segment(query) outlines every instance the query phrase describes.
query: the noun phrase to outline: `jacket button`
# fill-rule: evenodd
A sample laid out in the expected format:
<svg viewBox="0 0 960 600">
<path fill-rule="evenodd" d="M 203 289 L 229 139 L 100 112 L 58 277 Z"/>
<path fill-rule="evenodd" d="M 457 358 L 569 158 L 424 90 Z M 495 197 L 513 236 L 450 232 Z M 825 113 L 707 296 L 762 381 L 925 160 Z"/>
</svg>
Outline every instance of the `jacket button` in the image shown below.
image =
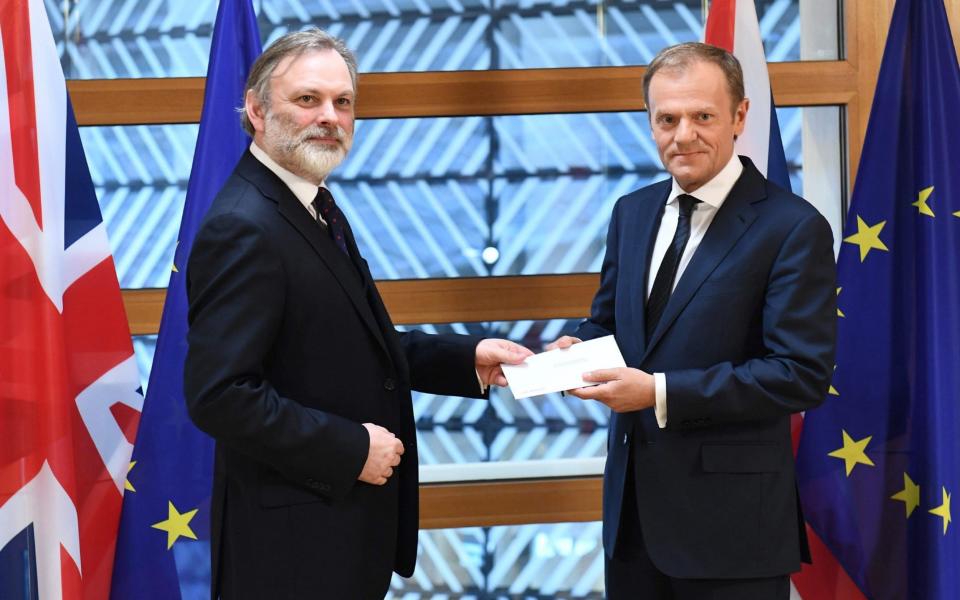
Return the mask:
<svg viewBox="0 0 960 600">
<path fill-rule="evenodd" d="M 395 381 L 391 378 L 387 378 L 384 382 L 383 386 L 385 390 L 391 391 L 395 390 L 396 386 Z"/>
<path fill-rule="evenodd" d="M 306 484 L 310 487 L 314 489 L 319 489 L 322 485 L 317 481 L 311 478 L 312 479 L 307 479 Z"/>
<path fill-rule="evenodd" d="M 624 445 L 628 444 L 628 434 L 624 433 L 623 442 Z"/>
</svg>

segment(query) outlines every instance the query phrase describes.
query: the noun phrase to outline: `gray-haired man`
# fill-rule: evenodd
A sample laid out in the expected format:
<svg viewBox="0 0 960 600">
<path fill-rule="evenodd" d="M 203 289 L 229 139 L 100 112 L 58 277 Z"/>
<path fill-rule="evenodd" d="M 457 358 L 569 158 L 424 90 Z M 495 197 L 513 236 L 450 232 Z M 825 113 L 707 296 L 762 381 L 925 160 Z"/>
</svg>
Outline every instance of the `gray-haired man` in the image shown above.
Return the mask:
<svg viewBox="0 0 960 600">
<path fill-rule="evenodd" d="M 357 63 L 343 42 L 317 29 L 283 36 L 256 61 L 248 80 L 242 122 L 254 140 L 209 210 L 197 236 L 188 264 L 189 348 L 185 369 L 185 391 L 192 420 L 217 441 L 212 507 L 213 598 L 291 598 L 370 599 L 384 597 L 393 570 L 408 577 L 414 570 L 418 522 L 416 442 L 410 388 L 441 394 L 479 397 L 485 385 L 506 383 L 498 364 L 521 362 L 530 351 L 510 342 L 464 336 L 430 336 L 418 332 L 396 333 L 342 212 L 325 186 L 326 176 L 346 157 L 353 137 Z"/>
</svg>

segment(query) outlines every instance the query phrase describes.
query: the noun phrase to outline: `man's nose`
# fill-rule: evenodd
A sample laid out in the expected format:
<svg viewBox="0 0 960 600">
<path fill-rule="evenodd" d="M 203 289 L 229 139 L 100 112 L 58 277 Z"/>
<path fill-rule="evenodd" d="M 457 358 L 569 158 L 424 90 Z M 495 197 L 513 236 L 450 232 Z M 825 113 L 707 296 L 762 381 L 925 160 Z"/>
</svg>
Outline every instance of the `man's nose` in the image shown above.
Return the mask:
<svg viewBox="0 0 960 600">
<path fill-rule="evenodd" d="M 328 100 L 320 103 L 316 108 L 316 113 L 314 117 L 314 122 L 319 125 L 332 125 L 337 123 L 337 113 L 332 101 Z"/>
<path fill-rule="evenodd" d="M 697 138 L 697 134 L 695 124 L 690 120 L 685 118 L 680 120 L 677 127 L 675 139 L 676 139 L 677 143 L 689 143 L 695 141 Z"/>
</svg>

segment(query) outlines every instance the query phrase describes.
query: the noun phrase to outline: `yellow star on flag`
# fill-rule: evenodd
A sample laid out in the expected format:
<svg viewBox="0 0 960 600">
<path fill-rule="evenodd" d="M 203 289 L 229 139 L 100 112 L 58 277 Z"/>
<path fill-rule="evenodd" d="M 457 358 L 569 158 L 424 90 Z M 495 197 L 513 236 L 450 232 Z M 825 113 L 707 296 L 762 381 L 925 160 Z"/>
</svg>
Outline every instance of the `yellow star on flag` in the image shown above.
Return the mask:
<svg viewBox="0 0 960 600">
<path fill-rule="evenodd" d="M 916 207 L 917 207 L 919 214 L 931 217 L 935 217 L 934 213 L 927 203 L 929 198 L 935 188 L 931 186 L 926 188 L 925 188 L 918 193 L 918 200 L 910 205 Z"/>
<path fill-rule="evenodd" d="M 943 534 L 946 535 L 948 526 L 951 521 L 950 506 L 950 502 L 951 496 L 943 486 L 942 491 L 942 497 L 943 503 L 938 507 L 929 510 L 929 513 L 939 516 L 943 519 Z"/>
<path fill-rule="evenodd" d="M 843 318 L 845 317 L 844 313 L 841 310 L 838 305 L 837 310 L 837 316 Z M 838 287 L 836 291 L 837 297 L 841 293 L 842 287 Z"/>
<path fill-rule="evenodd" d="M 846 242 L 851 243 L 859 246 L 860 252 L 860 261 L 864 261 L 870 250 L 874 249 L 886 251 L 889 251 L 886 245 L 880 240 L 879 235 L 887 221 L 882 221 L 872 226 L 868 226 L 864 220 L 858 215 L 857 222 L 858 232 L 843 239 Z"/>
<path fill-rule="evenodd" d="M 198 511 L 198 508 L 184 513 L 179 513 L 171 501 L 168 501 L 168 519 L 154 524 L 150 527 L 168 532 L 167 533 L 168 551 L 177 540 L 181 536 L 196 540 L 198 538 L 189 526 L 190 521 Z"/>
<path fill-rule="evenodd" d="M 865 448 L 872 438 L 872 435 L 855 442 L 845 430 L 842 430 L 843 442 L 843 447 L 828 454 L 829 456 L 845 460 L 846 475 L 849 476 L 856 464 L 864 464 L 870 466 L 874 466 L 873 462 L 865 453 Z"/>
<path fill-rule="evenodd" d="M 904 482 L 904 489 L 891 496 L 892 500 L 904 501 L 906 513 L 906 517 L 909 518 L 915 508 L 919 507 L 920 499 L 920 487 L 913 482 L 906 472 L 903 476 Z"/>
<path fill-rule="evenodd" d="M 126 479 L 124 484 L 125 490 L 129 491 L 134 492 L 136 491 L 132 484 L 130 483 L 129 479 Z M 128 478 L 130 472 L 135 465 L 137 461 L 131 461 L 128 468 L 128 474 L 127 472 Z"/>
<path fill-rule="evenodd" d="M 838 396 L 840 395 L 838 391 L 834 386 L 831 382 L 831 385 L 829 386 L 828 393 L 831 395 Z M 836 365 L 834 365 L 834 373 L 836 369 Z"/>
<path fill-rule="evenodd" d="M 176 273 L 180 273 L 175 262 L 173 262 L 172 265 L 172 272 Z M 176 248 L 177 248 L 179 244 L 179 240 L 178 239 L 175 245 L 175 252 L 174 256 L 176 256 Z"/>
</svg>

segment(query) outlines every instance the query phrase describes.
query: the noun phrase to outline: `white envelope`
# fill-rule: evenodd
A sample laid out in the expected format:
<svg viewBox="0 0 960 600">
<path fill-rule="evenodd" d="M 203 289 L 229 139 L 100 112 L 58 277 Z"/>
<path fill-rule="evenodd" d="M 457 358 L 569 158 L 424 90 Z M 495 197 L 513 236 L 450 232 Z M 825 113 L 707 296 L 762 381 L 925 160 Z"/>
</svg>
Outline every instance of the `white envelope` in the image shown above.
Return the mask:
<svg viewBox="0 0 960 600">
<path fill-rule="evenodd" d="M 592 385 L 596 384 L 582 380 L 582 374 L 589 371 L 626 366 L 625 362 L 613 335 L 575 344 L 569 348 L 552 350 L 529 357 L 519 365 L 502 364 L 502 368 L 512 393 L 516 399 Z"/>
</svg>

